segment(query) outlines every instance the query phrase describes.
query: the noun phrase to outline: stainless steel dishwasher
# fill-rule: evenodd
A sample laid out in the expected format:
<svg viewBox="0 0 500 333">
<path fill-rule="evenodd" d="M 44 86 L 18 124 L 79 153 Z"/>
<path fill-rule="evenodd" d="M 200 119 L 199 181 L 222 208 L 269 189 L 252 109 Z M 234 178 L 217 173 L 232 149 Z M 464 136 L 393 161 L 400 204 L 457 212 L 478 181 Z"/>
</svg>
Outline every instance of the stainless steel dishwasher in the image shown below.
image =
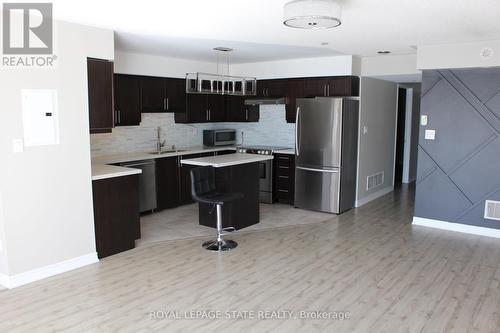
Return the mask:
<svg viewBox="0 0 500 333">
<path fill-rule="evenodd" d="M 140 161 L 136 161 L 123 163 L 119 164 L 124 167 L 136 168 L 142 170 L 142 172 L 139 176 L 139 188 L 140 208 L 140 212 L 152 211 L 157 208 L 156 191 L 156 179 L 155 160 L 142 160 Z"/>
</svg>

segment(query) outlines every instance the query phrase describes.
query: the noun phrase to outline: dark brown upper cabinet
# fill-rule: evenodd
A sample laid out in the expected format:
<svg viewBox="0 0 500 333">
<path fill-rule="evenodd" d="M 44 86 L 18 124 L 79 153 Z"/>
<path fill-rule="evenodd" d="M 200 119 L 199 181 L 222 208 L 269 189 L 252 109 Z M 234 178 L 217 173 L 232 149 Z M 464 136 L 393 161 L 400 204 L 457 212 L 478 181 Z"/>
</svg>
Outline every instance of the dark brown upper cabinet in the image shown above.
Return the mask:
<svg viewBox="0 0 500 333">
<path fill-rule="evenodd" d="M 226 121 L 231 122 L 258 122 L 259 118 L 259 108 L 255 106 L 249 106 L 244 104 L 246 97 L 242 96 L 226 96 L 225 100 L 226 104 L 225 108 L 226 110 Z"/>
<path fill-rule="evenodd" d="M 348 77 L 332 77 L 328 78 L 327 82 L 327 86 L 328 96 L 332 97 L 339 96 L 359 96 L 359 77 L 354 77 L 350 76 Z"/>
<path fill-rule="evenodd" d="M 295 123 L 296 119 L 296 98 L 304 97 L 304 81 L 306 80 L 300 79 L 292 79 L 287 82 L 287 103 L 285 107 L 286 109 L 286 119 L 287 123 Z"/>
<path fill-rule="evenodd" d="M 271 80 L 259 80 L 257 83 L 257 97 L 285 97 L 287 88 L 287 79 L 275 79 Z"/>
<path fill-rule="evenodd" d="M 150 77 L 143 77 L 141 81 L 141 96 L 142 112 L 145 113 L 152 112 L 150 113 L 159 112 L 169 112 L 184 111 L 186 102 L 185 100 L 186 96 L 185 79 Z"/>
<path fill-rule="evenodd" d="M 166 78 L 166 111 L 169 112 L 184 111 L 186 107 L 186 80 L 177 78 Z"/>
<path fill-rule="evenodd" d="M 288 86 L 286 112 L 286 119 L 288 123 L 295 123 L 296 119 L 296 98 L 330 97 L 355 96 L 359 96 L 359 77 L 349 76 L 342 76 L 338 77 L 327 77 L 292 79 L 288 80 Z"/>
<path fill-rule="evenodd" d="M 221 95 L 207 95 L 207 99 L 208 117 L 207 122 L 223 122 L 227 121 L 226 118 L 225 101 L 225 97 Z"/>
<path fill-rule="evenodd" d="M 327 93 L 327 79 L 325 78 L 308 78 L 303 81 L 303 97 L 315 97 L 328 96 Z"/>
<path fill-rule="evenodd" d="M 115 122 L 115 126 L 136 126 L 140 124 L 141 120 L 141 101 L 140 86 L 141 82 L 139 78 L 131 75 L 115 74 L 114 77 L 114 86 Z"/>
<path fill-rule="evenodd" d="M 226 117 L 225 102 L 225 96 L 221 95 L 197 94 L 187 94 L 186 103 L 186 110 L 183 112 L 176 112 L 175 117 L 175 121 L 178 123 L 192 123 L 215 122 L 223 122 L 227 121 Z"/>
<path fill-rule="evenodd" d="M 87 61 L 88 83 L 89 115 L 90 133 L 110 133 L 114 125 L 113 87 L 113 62 L 106 60 L 88 58 Z"/>
</svg>

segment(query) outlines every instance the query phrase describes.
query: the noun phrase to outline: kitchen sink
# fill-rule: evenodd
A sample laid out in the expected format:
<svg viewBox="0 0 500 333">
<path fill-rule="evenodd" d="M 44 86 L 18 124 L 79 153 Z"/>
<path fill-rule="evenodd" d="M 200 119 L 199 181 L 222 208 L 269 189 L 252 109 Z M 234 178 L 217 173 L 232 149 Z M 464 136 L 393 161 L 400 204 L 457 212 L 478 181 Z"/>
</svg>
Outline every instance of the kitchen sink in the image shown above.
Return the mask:
<svg viewBox="0 0 500 333">
<path fill-rule="evenodd" d="M 188 150 L 178 149 L 172 149 L 174 150 L 170 149 L 172 150 L 163 150 L 159 152 L 157 152 L 159 151 L 151 152 L 148 154 L 159 155 L 171 153 L 174 153 L 187 151 Z"/>
</svg>

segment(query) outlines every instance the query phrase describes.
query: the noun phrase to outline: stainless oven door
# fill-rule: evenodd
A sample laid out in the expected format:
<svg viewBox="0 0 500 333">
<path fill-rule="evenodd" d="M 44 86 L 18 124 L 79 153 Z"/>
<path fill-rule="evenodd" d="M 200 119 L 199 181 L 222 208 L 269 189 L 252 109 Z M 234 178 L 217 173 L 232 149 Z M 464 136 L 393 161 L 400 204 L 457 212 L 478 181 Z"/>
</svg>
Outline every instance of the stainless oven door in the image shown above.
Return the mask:
<svg viewBox="0 0 500 333">
<path fill-rule="evenodd" d="M 259 172 L 260 194 L 260 201 L 266 203 L 273 203 L 273 160 L 266 160 L 268 161 L 259 162 Z"/>
</svg>

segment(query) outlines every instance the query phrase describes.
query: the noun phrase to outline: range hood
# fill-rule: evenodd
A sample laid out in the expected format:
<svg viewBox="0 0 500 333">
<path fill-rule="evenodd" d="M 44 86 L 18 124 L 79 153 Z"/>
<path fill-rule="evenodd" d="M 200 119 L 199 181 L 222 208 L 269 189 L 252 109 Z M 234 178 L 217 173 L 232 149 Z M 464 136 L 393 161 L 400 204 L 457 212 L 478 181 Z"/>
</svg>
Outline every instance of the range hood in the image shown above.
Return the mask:
<svg viewBox="0 0 500 333">
<path fill-rule="evenodd" d="M 278 105 L 283 104 L 281 105 L 287 104 L 287 101 L 285 97 L 281 97 L 271 98 L 267 97 L 269 98 L 257 98 L 245 99 L 244 104 L 247 105 L 251 105 L 255 106 L 262 105 Z"/>
</svg>

